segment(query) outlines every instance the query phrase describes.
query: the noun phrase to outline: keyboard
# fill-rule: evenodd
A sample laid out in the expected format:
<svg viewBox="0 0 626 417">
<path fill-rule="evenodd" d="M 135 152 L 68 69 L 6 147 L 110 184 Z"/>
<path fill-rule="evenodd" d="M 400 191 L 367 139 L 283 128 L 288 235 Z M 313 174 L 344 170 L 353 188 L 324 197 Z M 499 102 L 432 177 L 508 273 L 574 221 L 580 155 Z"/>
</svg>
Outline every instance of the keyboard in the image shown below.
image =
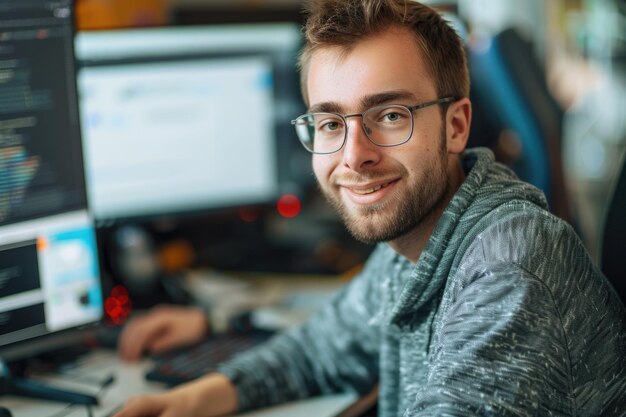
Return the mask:
<svg viewBox="0 0 626 417">
<path fill-rule="evenodd" d="M 155 365 L 145 373 L 146 380 L 164 383 L 170 386 L 174 386 L 201 377 L 214 370 L 222 362 L 236 354 L 252 348 L 268 340 L 275 333 L 270 331 L 256 330 L 242 333 L 228 333 L 211 336 L 198 344 L 183 348 L 154 358 Z"/>
</svg>

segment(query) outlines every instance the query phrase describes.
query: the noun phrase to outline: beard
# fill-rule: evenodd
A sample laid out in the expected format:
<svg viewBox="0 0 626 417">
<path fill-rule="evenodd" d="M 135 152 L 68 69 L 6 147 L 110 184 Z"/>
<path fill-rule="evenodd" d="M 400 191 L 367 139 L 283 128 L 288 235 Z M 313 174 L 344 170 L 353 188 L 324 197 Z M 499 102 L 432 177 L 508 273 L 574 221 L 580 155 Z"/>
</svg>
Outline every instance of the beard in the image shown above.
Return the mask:
<svg viewBox="0 0 626 417">
<path fill-rule="evenodd" d="M 421 177 L 409 182 L 405 191 L 396 190 L 382 202 L 354 209 L 348 208 L 343 202 L 337 188 L 330 188 L 326 189 L 318 182 L 321 190 L 330 204 L 337 212 L 344 222 L 348 230 L 356 239 L 366 243 L 375 243 L 392 241 L 405 235 L 416 228 L 430 214 L 443 204 L 449 189 L 447 170 L 447 154 L 445 144 L 445 127 L 440 134 L 440 141 L 436 158 L 428 161 L 422 166 Z M 372 170 L 363 173 L 342 177 L 352 183 L 361 183 L 380 178 L 390 178 L 388 170 Z M 402 178 L 408 178 L 408 170 L 402 166 Z M 392 172 L 398 174 L 397 169 Z"/>
</svg>

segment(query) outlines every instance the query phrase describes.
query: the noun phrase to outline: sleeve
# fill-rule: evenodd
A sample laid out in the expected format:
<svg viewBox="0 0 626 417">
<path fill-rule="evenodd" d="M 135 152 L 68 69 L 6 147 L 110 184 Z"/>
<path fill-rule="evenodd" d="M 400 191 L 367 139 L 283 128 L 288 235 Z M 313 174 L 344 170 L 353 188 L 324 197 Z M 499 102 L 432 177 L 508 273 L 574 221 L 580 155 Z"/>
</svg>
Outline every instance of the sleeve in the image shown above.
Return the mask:
<svg viewBox="0 0 626 417">
<path fill-rule="evenodd" d="M 363 271 L 335 295 L 330 302 L 302 325 L 274 337 L 265 345 L 237 357 L 218 368 L 219 372 L 227 376 L 237 388 L 239 399 L 239 410 L 243 411 L 320 394 L 347 391 L 365 393 L 372 389 L 378 380 L 379 326 L 372 318 L 380 311 L 380 289 L 375 288 L 380 282 L 377 276 L 384 252 L 379 248 L 370 257 Z"/>
<path fill-rule="evenodd" d="M 419 390 L 414 402 L 404 417 L 445 416 L 449 417 L 494 416 L 508 417 L 544 415 L 570 415 L 570 404 L 565 400 L 571 387 L 568 356 L 562 322 L 551 292 L 538 278 L 517 264 L 486 265 L 485 273 L 462 290 L 443 318 L 439 341 L 433 352 L 433 365 L 430 370 L 427 384 Z M 555 399 L 546 410 L 545 398 Z"/>
</svg>

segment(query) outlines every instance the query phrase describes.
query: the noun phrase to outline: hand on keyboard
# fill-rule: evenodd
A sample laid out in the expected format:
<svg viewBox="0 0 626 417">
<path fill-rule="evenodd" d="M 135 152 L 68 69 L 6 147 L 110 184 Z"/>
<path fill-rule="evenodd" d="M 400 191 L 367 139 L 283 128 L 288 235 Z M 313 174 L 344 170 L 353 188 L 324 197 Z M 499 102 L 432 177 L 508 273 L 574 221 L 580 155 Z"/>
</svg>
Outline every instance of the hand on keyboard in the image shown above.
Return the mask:
<svg viewBox="0 0 626 417">
<path fill-rule="evenodd" d="M 270 331 L 253 330 L 243 333 L 229 333 L 211 336 L 198 344 L 188 347 L 154 358 L 155 366 L 146 373 L 146 379 L 165 383 L 171 386 L 177 385 L 203 376 L 215 370 L 219 364 L 236 354 L 252 348 L 267 340 L 274 334 Z"/>
<path fill-rule="evenodd" d="M 120 356 L 125 360 L 132 361 L 139 360 L 144 353 L 159 354 L 178 347 L 195 343 L 201 340 L 207 333 L 209 326 L 205 313 L 199 308 L 165 305 L 155 307 L 147 313 L 132 319 L 123 329 L 118 346 Z"/>
</svg>

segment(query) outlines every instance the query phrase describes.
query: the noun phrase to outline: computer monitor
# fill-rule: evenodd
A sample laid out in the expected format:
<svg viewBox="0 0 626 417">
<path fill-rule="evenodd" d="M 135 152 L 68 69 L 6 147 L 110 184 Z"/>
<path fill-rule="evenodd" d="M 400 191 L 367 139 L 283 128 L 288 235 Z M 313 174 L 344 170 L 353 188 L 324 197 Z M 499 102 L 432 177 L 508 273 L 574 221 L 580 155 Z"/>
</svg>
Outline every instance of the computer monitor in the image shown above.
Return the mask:
<svg viewBox="0 0 626 417">
<path fill-rule="evenodd" d="M 0 4 L 0 360 L 8 362 L 30 356 L 41 351 L 71 343 L 84 327 L 98 323 L 103 316 L 102 297 L 95 233 L 92 219 L 87 208 L 75 75 L 73 39 L 73 6 L 71 0 L 3 0 Z"/>
<path fill-rule="evenodd" d="M 130 29 L 78 33 L 76 48 L 80 66 L 78 79 L 89 201 L 97 220 L 145 218 L 274 202 L 284 188 L 289 188 L 294 180 L 292 173 L 280 171 L 278 159 L 288 156 L 295 143 L 288 121 L 302 108 L 295 65 L 301 37 L 297 24 L 277 23 L 273 24 L 240 24 Z"/>
</svg>

